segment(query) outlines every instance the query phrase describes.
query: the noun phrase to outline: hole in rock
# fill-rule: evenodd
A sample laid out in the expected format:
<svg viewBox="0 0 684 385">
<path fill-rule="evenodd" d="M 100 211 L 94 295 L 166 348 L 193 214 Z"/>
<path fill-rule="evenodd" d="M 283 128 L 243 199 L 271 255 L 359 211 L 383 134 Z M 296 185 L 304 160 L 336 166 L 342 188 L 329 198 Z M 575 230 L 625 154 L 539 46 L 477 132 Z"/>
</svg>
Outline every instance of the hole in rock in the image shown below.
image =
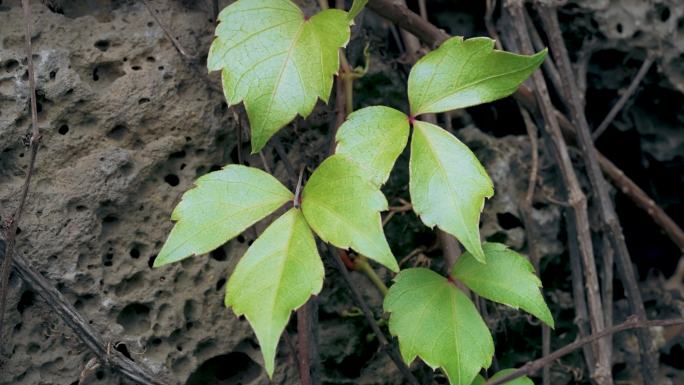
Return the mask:
<svg viewBox="0 0 684 385">
<path fill-rule="evenodd" d="M 125 343 L 119 343 L 115 345 L 115 349 L 121 353 L 126 357 L 132 361 L 134 361 Z"/>
<path fill-rule="evenodd" d="M 684 370 L 684 360 L 680 359 L 684 356 L 684 349 L 681 344 L 677 344 L 671 348 L 669 354 L 663 355 L 661 357 L 661 361 L 666 364 L 680 370 Z"/>
<path fill-rule="evenodd" d="M 228 258 L 227 257 L 226 253 L 221 246 L 210 253 L 211 258 L 212 258 L 217 261 L 224 261 Z"/>
<path fill-rule="evenodd" d="M 508 230 L 518 227 L 523 227 L 523 225 L 519 218 L 514 215 L 510 213 L 497 213 L 497 221 L 503 229 Z"/>
<path fill-rule="evenodd" d="M 222 278 L 218 280 L 216 284 L 216 291 L 218 291 L 222 289 L 226 282 L 226 279 L 224 278 Z"/>
<path fill-rule="evenodd" d="M 249 356 L 244 353 L 238 352 L 233 352 L 228 354 L 216 356 L 202 363 L 190 376 L 186 385 L 204 385 L 208 384 L 217 385 L 225 385 L 246 384 L 254 380 L 259 376 L 261 369 Z"/>
<path fill-rule="evenodd" d="M 35 294 L 32 290 L 27 290 L 22 293 L 22 294 L 18 303 L 17 304 L 17 309 L 20 314 L 23 314 L 25 310 L 33 305 L 35 300 Z"/>
<path fill-rule="evenodd" d="M 101 51 L 105 52 L 106 51 L 109 49 L 110 45 L 109 41 L 105 40 L 98 40 L 94 45 L 95 47 Z"/>
<path fill-rule="evenodd" d="M 149 313 L 151 309 L 147 305 L 139 303 L 132 303 L 123 308 L 117 317 L 117 323 L 124 327 L 126 332 L 132 334 L 138 334 L 147 331 L 150 327 Z"/>
<path fill-rule="evenodd" d="M 137 249 L 139 248 L 132 248 L 129 252 L 130 257 L 134 259 L 138 259 L 140 256 L 140 251 Z"/>
<path fill-rule="evenodd" d="M 179 178 L 177 175 L 173 174 L 169 174 L 164 177 L 164 181 L 168 184 L 173 187 L 177 186 L 180 182 Z"/>
<path fill-rule="evenodd" d="M 124 125 L 119 124 L 119 125 L 114 126 L 107 134 L 107 138 L 108 137 L 112 139 L 119 140 L 123 138 L 128 131 L 128 128 Z"/>
</svg>

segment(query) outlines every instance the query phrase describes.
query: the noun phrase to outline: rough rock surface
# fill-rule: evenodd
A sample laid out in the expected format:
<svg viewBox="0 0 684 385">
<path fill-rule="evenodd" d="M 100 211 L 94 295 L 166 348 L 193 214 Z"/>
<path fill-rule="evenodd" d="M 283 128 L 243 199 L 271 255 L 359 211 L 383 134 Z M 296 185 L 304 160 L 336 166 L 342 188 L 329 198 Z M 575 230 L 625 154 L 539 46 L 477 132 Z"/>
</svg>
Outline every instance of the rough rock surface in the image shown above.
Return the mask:
<svg viewBox="0 0 684 385">
<path fill-rule="evenodd" d="M 32 1 L 35 20 L 33 38 L 42 144 L 17 249 L 43 273 L 115 348 L 155 370 L 171 374 L 180 385 L 294 384 L 299 382 L 289 347 L 281 343 L 275 377 L 271 383 L 261 367 L 261 355 L 250 327 L 223 307 L 223 290 L 228 276 L 256 233 L 250 230 L 213 253 L 154 270 L 151 265 L 172 224 L 168 216 L 182 195 L 199 175 L 237 161 L 236 116 L 219 93 L 209 87 L 203 63 L 193 65 L 183 60 L 141 2 L 120 0 Z M 630 81 L 634 69 L 619 71 L 628 52 L 643 61 L 644 52 L 665 41 L 658 65 L 665 74 L 651 73 L 644 82 L 657 93 L 682 88 L 683 8 L 673 0 L 656 1 L 656 14 L 637 0 L 574 0 L 563 12 L 579 17 L 569 28 L 579 28 L 578 36 L 594 35 L 601 44 L 596 54 L 609 50 L 619 56 L 610 71 L 591 61 L 587 72 L 592 92 L 609 91 L 611 98 Z M 454 133 L 475 151 L 494 180 L 496 195 L 484 206 L 482 236 L 525 252 L 529 246 L 521 220 L 520 204 L 527 188 L 531 150 L 522 123 L 506 117 L 516 107 L 510 100 L 453 115 Z M 12 282 L 7 323 L 6 361 L 0 369 L 0 385 L 78 384 L 80 374 L 92 355 L 36 294 L 16 278 Z M 332 266 L 326 263 L 326 285 L 320 299 L 321 365 L 325 384 L 402 384 L 402 378 L 378 346 Z M 18 0 L 0 0 L 0 215 L 4 221 L 14 209 L 27 165 L 27 151 L 20 141 L 30 125 L 22 14 Z M 554 346 L 574 337 L 572 303 L 561 258 L 566 253 L 560 207 L 549 199 L 558 196 L 553 164 L 542 163 L 533 214 L 539 233 L 542 275 L 551 306 L 560 316 L 557 329 L 567 332 L 554 341 Z M 367 13 L 348 48 L 354 64 L 362 64 L 364 42 L 371 40 L 371 71 L 356 84 L 356 107 L 382 103 L 402 105 L 406 71 L 393 49 L 387 25 Z M 641 100 L 633 113 L 622 113 L 616 121 L 617 128 L 642 134 L 644 151 L 673 170 L 682 170 L 682 113 L 662 117 Z M 214 26 L 204 1 L 149 1 L 159 17 L 191 54 L 207 52 Z M 316 166 L 327 150 L 328 122 L 335 117 L 332 108 L 320 106 L 308 121 L 298 120 L 280 135 L 291 164 Z M 540 353 L 525 337 L 537 332 L 523 313 L 490 304 L 489 324 L 497 333 L 497 356 L 503 365 L 515 365 Z M 398 259 L 417 247 L 435 244 L 434 234 L 411 213 L 395 216 L 385 230 Z M 462 12 L 436 12 L 445 4 L 435 1 L 436 22 L 453 34 L 484 35 L 478 5 L 468 4 Z M 408 199 L 406 152 L 385 189 L 392 205 L 398 197 Z M 360 286 L 380 319 L 381 297 L 363 276 L 353 273 L 354 284 Z M 292 183 L 279 156 L 268 146 L 263 156 L 281 182 Z M 90 374 L 85 383 L 108 385 L 128 383 L 115 373 L 102 369 Z M 669 308 L 673 317 L 681 301 L 662 296 L 656 288 L 644 296 L 655 303 L 649 309 Z M 564 367 L 555 371 L 553 384 L 583 383 Z M 404 265 L 440 263 L 439 252 L 427 251 Z M 248 156 L 248 142 L 241 151 L 252 166 L 264 167 L 259 155 Z M 681 208 L 681 198 L 669 192 L 667 201 Z M 620 365 L 629 360 L 626 353 L 615 358 Z M 315 0 L 298 2 L 313 10 Z M 657 183 L 650 191 L 668 192 Z M 666 348 L 682 345 L 675 338 Z M 581 368 L 581 359 L 568 360 Z M 255 226 L 259 233 L 267 221 Z"/>
</svg>

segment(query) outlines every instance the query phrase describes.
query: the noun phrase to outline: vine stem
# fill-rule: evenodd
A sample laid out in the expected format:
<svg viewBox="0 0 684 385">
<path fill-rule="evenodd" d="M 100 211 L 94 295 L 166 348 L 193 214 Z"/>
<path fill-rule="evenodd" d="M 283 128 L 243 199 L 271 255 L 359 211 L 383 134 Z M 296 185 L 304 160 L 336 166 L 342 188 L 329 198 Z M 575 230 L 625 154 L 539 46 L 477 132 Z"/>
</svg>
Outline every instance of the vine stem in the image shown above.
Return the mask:
<svg viewBox="0 0 684 385">
<path fill-rule="evenodd" d="M 174 383 L 168 379 L 168 375 L 154 373 L 142 363 L 137 363 L 127 358 L 120 352 L 113 347 L 117 344 L 105 340 L 103 336 L 94 329 L 86 318 L 81 315 L 47 279 L 33 268 L 27 260 L 21 255 L 16 255 L 12 262 L 16 274 L 34 291 L 43 298 L 54 314 L 58 315 L 63 321 L 95 356 L 100 364 L 111 368 L 135 383 L 146 385 L 168 385 Z M 0 249 L 0 259 L 2 259 L 2 253 Z M 0 246 L 4 245 L 0 239 Z M 4 262 L 8 261 L 5 256 Z"/>
<path fill-rule="evenodd" d="M 344 263 L 333 246 L 327 244 L 329 257 L 333 260 L 349 289 L 352 294 L 352 298 L 361 309 L 367 322 L 378 339 L 381 349 L 385 351 L 408 382 L 410 385 L 421 385 L 404 362 L 394 346 L 389 342 L 387 338 L 379 327 L 370 308 L 364 299 L 356 286 L 352 283 L 350 275 Z"/>
<path fill-rule="evenodd" d="M 661 327 L 679 325 L 684 324 L 684 318 L 664 320 L 658 320 L 644 321 L 640 320 L 635 316 L 631 316 L 627 321 L 580 339 L 557 350 L 539 359 L 532 361 L 517 369 L 509 374 L 498 379 L 487 382 L 486 385 L 500 385 L 526 375 L 530 375 L 560 358 L 586 345 L 604 337 L 620 332 L 632 329 L 641 329 L 653 327 Z"/>
<path fill-rule="evenodd" d="M 27 134 L 30 151 L 28 168 L 21 193 L 18 207 L 10 219 L 5 232 L 6 243 L 2 268 L 0 292 L 0 340 L 5 341 L 9 341 L 9 339 L 2 338 L 4 329 L 4 318 L 7 302 L 7 297 L 9 289 L 9 282 L 18 226 L 22 216 L 29 192 L 30 184 L 34 171 L 37 155 L 40 145 L 41 136 L 39 130 L 38 125 L 35 78 L 32 54 L 31 29 L 31 15 L 30 0 L 22 0 L 22 6 L 24 15 L 25 27 L 25 47 L 27 58 L 31 112 L 31 129 L 29 134 Z"/>
<path fill-rule="evenodd" d="M 619 274 L 632 312 L 645 321 L 647 317 L 629 252 L 627 248 L 623 232 L 608 190 L 608 186 L 601 170 L 590 129 L 583 109 L 566 46 L 560 28 L 556 8 L 545 2 L 538 2 L 536 6 L 540 17 L 547 33 L 552 53 L 561 75 L 561 82 L 573 122 L 575 126 L 580 150 L 584 160 L 585 168 L 594 192 L 601 219 L 603 223 L 604 231 L 614 250 Z M 655 349 L 651 335 L 647 330 L 639 329 L 635 332 L 640 346 L 642 365 L 642 376 L 646 385 L 655 384 L 658 366 Z"/>
<path fill-rule="evenodd" d="M 625 105 L 629 99 L 635 92 L 638 86 L 646 75 L 654 61 L 654 55 L 649 54 L 642 64 L 636 75 L 626 90 L 621 96 L 618 101 L 611 109 L 599 126 L 592 134 L 592 138 L 594 141 L 605 132 L 605 131 Z"/>
<path fill-rule="evenodd" d="M 582 262 L 591 329 L 593 333 L 597 333 L 606 328 L 603 310 L 603 302 L 600 294 L 599 279 L 597 271 L 589 220 L 587 198 L 582 190 L 557 119 L 554 112 L 554 108 L 550 98 L 548 88 L 543 76 L 538 70 L 532 76 L 537 101 L 541 108 L 542 119 L 546 123 L 542 126 L 554 150 L 557 165 L 561 173 L 566 195 L 570 205 L 568 212 L 567 220 L 570 225 L 568 231 L 573 232 L 575 236 L 569 238 L 569 247 L 573 247 L 576 238 L 578 252 Z M 510 12 L 517 36 L 524 54 L 530 54 L 534 51 L 531 39 L 525 23 L 524 9 L 522 0 L 507 0 L 504 7 Z M 604 338 L 596 342 L 596 365 L 592 378 L 600 385 L 612 385 L 610 358 L 612 349 Z"/>
</svg>

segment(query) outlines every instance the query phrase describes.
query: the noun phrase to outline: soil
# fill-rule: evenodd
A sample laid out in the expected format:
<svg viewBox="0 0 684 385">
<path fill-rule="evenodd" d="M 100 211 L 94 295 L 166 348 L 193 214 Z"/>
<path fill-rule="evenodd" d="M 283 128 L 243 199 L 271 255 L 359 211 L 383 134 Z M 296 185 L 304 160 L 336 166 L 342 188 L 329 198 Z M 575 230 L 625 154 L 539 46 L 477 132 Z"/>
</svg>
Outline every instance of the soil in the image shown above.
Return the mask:
<svg viewBox="0 0 684 385">
<path fill-rule="evenodd" d="M 169 213 L 197 177 L 245 157 L 243 163 L 264 169 L 264 162 L 282 182 L 290 183 L 285 163 L 271 143 L 261 155 L 251 155 L 240 109 L 229 108 L 216 86 L 219 77 L 206 74 L 204 62 L 215 26 L 208 1 L 149 1 L 159 19 L 188 52 L 201 58 L 197 64 L 179 54 L 142 2 L 122 0 L 33 0 L 33 50 L 42 141 L 28 203 L 19 230 L 17 248 L 104 336 L 111 347 L 156 371 L 170 374 L 180 385 L 299 384 L 293 353 L 284 342 L 280 347 L 274 380 L 266 376 L 256 340 L 248 324 L 223 306 L 224 285 L 238 259 L 269 222 L 268 218 L 212 253 L 154 270 L 151 266 L 172 225 Z M 635 95 L 597 143 L 600 150 L 634 180 L 680 224 L 684 223 L 684 4 L 678 0 L 570 0 L 561 9 L 561 22 L 575 61 L 586 63 L 586 107 L 591 127 L 596 127 L 625 89 L 649 52 L 658 57 Z M 510 99 L 450 114 L 443 123 L 476 152 L 494 181 L 496 195 L 486 204 L 482 219 L 482 236 L 526 253 L 529 247 L 520 209 L 527 187 L 531 155 L 529 140 L 515 102 Z M 92 354 L 32 288 L 13 276 L 3 341 L 0 385 L 76 384 Z M 402 377 L 379 347 L 332 265 L 326 264 L 326 286 L 318 300 L 320 356 L 323 384 L 402 384 Z M 22 11 L 19 0 L 0 0 L 0 217 L 5 221 L 16 207 L 27 166 L 28 150 L 21 142 L 31 123 Z M 540 275 L 558 327 L 552 332 L 552 349 L 576 339 L 565 226 L 557 199 L 562 189 L 555 165 L 543 146 L 533 216 L 539 235 Z M 682 254 L 649 217 L 616 190 L 615 200 L 639 279 L 650 318 L 684 317 L 684 283 L 670 281 Z M 363 47 L 370 44 L 370 73 L 355 83 L 355 108 L 382 103 L 402 109 L 408 68 L 386 22 L 367 10 L 356 24 L 348 50 L 353 65 L 364 64 Z M 487 303 L 487 321 L 494 332 L 499 368 L 518 366 L 542 355 L 539 322 L 513 309 Z M 298 119 L 278 134 L 291 165 L 314 167 L 327 153 L 334 103 L 318 106 L 309 120 Z M 453 35 L 485 36 L 484 2 L 435 1 L 427 2 L 431 21 Z M 418 247 L 434 250 L 435 236 L 411 212 L 394 217 L 385 230 L 399 259 Z M 653 331 L 659 347 L 661 384 L 684 384 L 684 334 L 660 329 Z M 613 372 L 618 383 L 640 384 L 634 335 L 616 335 Z M 589 384 L 583 359 L 579 351 L 552 366 L 552 384 Z M 384 190 L 392 204 L 408 197 L 406 152 Z M 378 319 L 382 319 L 380 295 L 362 275 L 352 274 L 355 284 L 363 290 Z M 104 367 L 85 377 L 84 384 L 129 384 L 118 374 Z M 407 263 L 442 266 L 440 250 L 424 252 Z M 628 316 L 627 302 L 616 280 L 616 323 Z M 309 10 L 316 9 L 314 0 L 297 2 Z M 295 338 L 296 327 L 287 330 Z"/>
</svg>

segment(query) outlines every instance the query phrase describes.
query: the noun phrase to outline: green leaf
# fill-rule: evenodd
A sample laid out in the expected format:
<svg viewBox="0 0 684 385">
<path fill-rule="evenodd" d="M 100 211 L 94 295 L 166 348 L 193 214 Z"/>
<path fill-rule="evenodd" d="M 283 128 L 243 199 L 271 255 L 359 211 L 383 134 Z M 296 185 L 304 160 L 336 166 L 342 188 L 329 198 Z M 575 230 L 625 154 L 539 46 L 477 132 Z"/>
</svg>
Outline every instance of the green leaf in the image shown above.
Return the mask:
<svg viewBox="0 0 684 385">
<path fill-rule="evenodd" d="M 546 49 L 532 56 L 519 55 L 493 49 L 495 40 L 482 37 L 465 40 L 461 37 L 453 37 L 446 41 L 437 49 L 428 54 L 418 61 L 411 71 L 408 82 L 408 93 L 413 116 L 428 113 L 437 113 L 471 106 L 493 101 L 510 95 L 540 66 L 547 54 Z"/>
<path fill-rule="evenodd" d="M 469 148 L 442 128 L 422 121 L 415 121 L 411 148 L 410 171 L 410 191 L 412 203 L 415 211 L 429 228 L 436 225 L 446 232 L 453 235 L 481 262 L 485 261 L 479 237 L 479 218 L 485 199 L 493 195 L 493 185 L 484 168 Z"/>
<path fill-rule="evenodd" d="M 428 269 L 422 268 L 401 270 L 384 301 L 384 310 L 390 312 L 389 327 L 391 333 L 398 337 L 401 354 L 405 362 L 409 364 L 418 356 L 432 368 L 441 367 L 446 374 L 451 385 L 470 385 L 480 369 L 489 367 L 494 353 L 493 340 L 485 323 L 468 297 L 444 277 Z"/>
<path fill-rule="evenodd" d="M 532 264 L 523 256 L 499 243 L 484 243 L 483 248 L 487 263 L 483 264 L 479 262 L 468 252 L 464 253 L 457 261 L 453 268 L 452 275 L 463 283 L 480 296 L 516 308 L 521 308 L 531 313 L 551 327 L 554 327 L 554 320 L 540 290 L 541 282 L 535 274 Z"/>
<path fill-rule="evenodd" d="M 350 248 L 382 264 L 391 270 L 397 272 L 399 268 L 384 235 L 379 211 L 387 210 L 387 200 L 379 189 L 366 179 L 364 171 L 341 155 L 333 155 L 325 160 L 312 174 L 302 193 L 302 211 L 311 228 L 325 241 L 344 249 Z"/>
<path fill-rule="evenodd" d="M 172 220 L 177 221 L 154 263 L 155 268 L 190 256 L 206 253 L 218 247 L 268 215 L 293 198 L 292 193 L 276 179 L 262 170 L 238 165 L 230 165 L 221 170 L 204 175 L 196 181 L 196 187 L 186 192 L 172 214 Z"/>
<path fill-rule="evenodd" d="M 309 298 L 321 292 L 324 276 L 324 269 L 311 231 L 299 210 L 293 208 L 271 224 L 251 246 L 237 265 L 226 287 L 225 305 L 232 307 L 237 316 L 245 315 L 255 332 L 261 348 L 267 372 L 272 378 L 276 351 L 280 337 L 288 322 L 291 312 L 306 303 Z"/>
<path fill-rule="evenodd" d="M 409 134 L 409 123 L 406 114 L 391 108 L 382 106 L 374 106 L 361 109 L 351 114 L 340 127 L 336 136 L 337 144 L 336 153 L 344 156 L 356 164 L 362 169 L 368 180 L 379 186 L 386 182 L 397 158 L 406 146 Z"/>
<path fill-rule="evenodd" d="M 351 8 L 349 12 L 348 17 L 349 20 L 353 20 L 363 9 L 368 2 L 368 0 L 354 0 Z"/>
<path fill-rule="evenodd" d="M 526 376 L 523 376 L 518 378 L 511 381 L 505 382 L 504 385 L 534 385 L 534 382 Z M 491 377 L 489 381 L 493 381 L 503 377 L 515 371 L 515 369 L 506 369 L 498 372 L 493 376 Z M 487 381 L 480 375 L 478 375 L 471 385 L 485 385 Z"/>
<path fill-rule="evenodd" d="M 219 15 L 220 23 L 216 30 L 216 37 L 211 46 L 208 59 L 209 71 L 222 70 L 224 93 L 230 105 L 244 101 L 252 129 L 252 151 L 258 152 L 275 132 L 293 120 L 297 114 L 305 117 L 310 114 L 318 98 L 327 102 L 333 82 L 333 75 L 338 72 L 339 62 L 338 49 L 348 43 L 350 31 L 346 12 L 334 9 L 326 10 L 307 19 L 301 10 L 289 0 L 240 0 L 225 8 Z"/>
</svg>

